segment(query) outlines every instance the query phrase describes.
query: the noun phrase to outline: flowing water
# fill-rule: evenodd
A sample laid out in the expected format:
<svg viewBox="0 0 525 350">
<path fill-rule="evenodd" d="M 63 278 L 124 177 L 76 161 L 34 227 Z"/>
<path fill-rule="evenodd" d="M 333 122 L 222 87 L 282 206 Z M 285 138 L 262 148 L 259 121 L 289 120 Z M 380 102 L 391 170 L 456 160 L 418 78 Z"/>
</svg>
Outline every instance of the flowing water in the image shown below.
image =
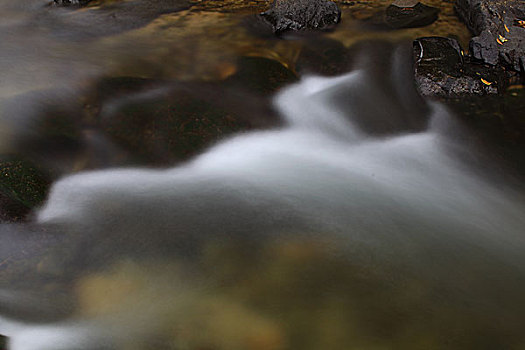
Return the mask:
<svg viewBox="0 0 525 350">
<path fill-rule="evenodd" d="M 412 84 L 412 57 L 410 44 L 372 41 L 350 53 L 344 71 L 332 77 L 301 73 L 297 81 L 294 73 L 279 91 L 259 93 L 239 73 L 243 69 L 236 56 L 275 58 L 289 68 L 300 61 L 295 52 L 311 39 L 276 40 L 250 36 L 243 30 L 218 36 L 230 45 L 216 54 L 215 31 L 194 40 L 208 55 L 193 55 L 195 66 L 184 74 L 180 68 L 141 68 L 140 55 L 155 54 L 150 66 L 166 65 L 166 54 L 156 51 L 167 38 L 148 44 L 149 31 L 163 27 L 191 35 L 214 23 L 190 24 L 199 17 L 230 29 L 239 22 L 220 22 L 230 15 L 207 8 L 184 14 L 186 27 L 178 22 L 183 11 L 161 17 L 142 15 L 144 29 L 112 26 L 110 35 L 76 28 L 91 39 L 74 32 L 60 34 L 49 22 L 59 17 L 66 27 L 97 8 L 69 12 L 28 1 L 2 6 L 12 14 L 3 26 L 0 62 L 4 68 L 15 55 L 22 61 L 2 73 L 2 154 L 20 154 L 48 171 L 52 184 L 44 199 L 22 222 L 0 224 L 0 334 L 7 335 L 12 350 L 78 349 L 524 349 L 523 318 L 525 311 L 525 196 L 520 169 L 487 150 L 474 136 L 475 132 L 443 104 L 421 98 Z M 217 117 L 206 108 L 194 113 L 220 133 L 181 157 L 157 152 L 166 145 L 162 131 L 173 123 L 164 117 L 180 107 L 180 119 L 205 102 L 242 117 Z M 121 127 L 135 128 L 140 115 L 114 123 L 122 114 L 142 112 L 161 126 L 137 124 L 157 136 L 140 138 L 138 150 L 123 142 L 134 130 L 118 133 Z M 107 73 L 123 86 L 115 92 L 103 84 L 96 86 L 110 97 L 90 98 L 91 80 L 105 79 Z M 56 129 L 37 129 L 35 119 L 65 115 Z M 26 16 L 40 10 L 42 28 L 29 31 Z M 261 4 L 230 3 L 243 15 Z M 69 137 L 48 143 L 39 139 L 61 131 Z M 196 53 L 180 42 L 169 52 Z M 330 35 L 336 39 L 349 31 L 349 24 Z M 194 132 L 188 121 L 179 136 Z M 145 52 L 128 47 L 132 38 Z M 25 66 L 36 70 L 33 78 L 24 72 Z M 66 64 L 68 74 L 52 73 Z M 82 110 L 75 109 L 74 99 L 82 99 Z M 181 67 L 188 64 L 186 56 L 180 58 Z M 202 101 L 188 107 L 187 99 Z M 199 125 L 200 139 L 208 136 Z M 241 126 L 230 127 L 231 118 Z"/>
</svg>

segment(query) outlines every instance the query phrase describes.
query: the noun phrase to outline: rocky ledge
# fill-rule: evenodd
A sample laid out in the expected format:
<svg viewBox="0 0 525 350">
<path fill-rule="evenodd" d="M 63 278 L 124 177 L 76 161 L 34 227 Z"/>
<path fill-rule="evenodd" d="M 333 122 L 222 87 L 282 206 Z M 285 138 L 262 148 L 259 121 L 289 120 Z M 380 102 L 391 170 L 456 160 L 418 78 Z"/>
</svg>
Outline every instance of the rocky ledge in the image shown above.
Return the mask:
<svg viewBox="0 0 525 350">
<path fill-rule="evenodd" d="M 491 65 L 502 65 L 516 71 L 525 72 L 525 2 L 522 0 L 457 0 L 455 8 L 457 12 L 475 36 L 470 42 L 470 46 L 469 50 L 473 58 Z"/>
<path fill-rule="evenodd" d="M 471 56 L 465 54 L 460 45 L 455 39 L 440 37 L 427 37 L 414 40 L 415 74 L 416 82 L 421 94 L 425 96 L 453 98 L 465 95 L 483 95 L 500 93 L 506 90 L 508 86 L 519 82 L 521 78 L 517 72 L 507 69 L 501 65 L 495 66 L 480 62 Z"/>
<path fill-rule="evenodd" d="M 470 41 L 468 53 L 464 53 L 458 42 L 453 38 L 435 37 L 419 38 L 414 43 L 414 52 L 416 64 L 416 81 L 421 93 L 426 96 L 452 98 L 469 95 L 482 95 L 504 93 L 509 86 L 516 85 L 522 86 L 525 81 L 525 2 L 520 0 L 457 0 L 455 7 L 457 13 L 467 26 L 474 36 Z"/>
</svg>

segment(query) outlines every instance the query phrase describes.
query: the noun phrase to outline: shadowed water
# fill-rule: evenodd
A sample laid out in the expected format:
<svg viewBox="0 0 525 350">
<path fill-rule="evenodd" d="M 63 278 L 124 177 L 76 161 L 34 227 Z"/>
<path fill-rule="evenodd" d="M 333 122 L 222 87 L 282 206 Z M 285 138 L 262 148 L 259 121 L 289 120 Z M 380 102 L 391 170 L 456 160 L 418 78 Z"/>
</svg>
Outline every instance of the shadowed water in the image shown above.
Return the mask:
<svg viewBox="0 0 525 350">
<path fill-rule="evenodd" d="M 521 348 L 525 343 L 517 325 L 525 310 L 525 255 L 525 203 L 523 189 L 500 177 L 496 167 L 466 141 L 468 133 L 442 105 L 421 100 L 410 82 L 410 54 L 401 47 L 358 56 L 350 73 L 332 78 L 310 76 L 276 94 L 273 101 L 286 125 L 274 129 L 248 132 L 226 139 L 186 163 L 170 169 L 108 169 L 67 176 L 54 183 L 47 200 L 35 215 L 35 226 L 70 237 L 44 270 L 52 276 L 73 276 L 58 296 L 44 298 L 37 292 L 42 281 L 25 281 L 29 294 L 7 288 L 0 289 L 0 306 L 6 316 L 0 323 L 0 332 L 9 336 L 12 350 L 55 349 L 194 349 L 445 348 Z M 70 298 L 74 300 L 67 317 L 46 322 L 40 321 Z"/>
</svg>

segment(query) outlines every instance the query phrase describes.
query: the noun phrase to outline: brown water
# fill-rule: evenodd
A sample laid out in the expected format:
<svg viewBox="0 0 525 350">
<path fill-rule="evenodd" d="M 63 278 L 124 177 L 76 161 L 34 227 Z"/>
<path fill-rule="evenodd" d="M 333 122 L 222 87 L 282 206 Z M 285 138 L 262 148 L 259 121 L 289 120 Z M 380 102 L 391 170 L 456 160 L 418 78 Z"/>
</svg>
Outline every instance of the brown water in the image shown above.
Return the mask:
<svg viewBox="0 0 525 350">
<path fill-rule="evenodd" d="M 423 28 L 379 32 L 365 21 L 387 5 L 388 1 L 342 1 L 343 21 L 332 33 L 275 39 L 258 30 L 252 15 L 267 8 L 267 1 L 118 1 L 98 3 L 83 9 L 58 8 L 37 0 L 1 3 L 0 66 L 0 152 L 3 156 L 0 209 L 7 208 L 0 227 L 0 333 L 9 336 L 9 348 L 16 350 L 54 349 L 525 349 L 521 320 L 525 311 L 524 198 L 520 126 L 520 89 L 484 106 L 474 99 L 454 102 L 455 115 L 442 104 L 420 98 L 412 85 L 411 39 L 430 35 L 455 36 L 464 44 L 470 37 L 448 1 L 427 1 L 442 10 L 438 22 Z"/>
</svg>

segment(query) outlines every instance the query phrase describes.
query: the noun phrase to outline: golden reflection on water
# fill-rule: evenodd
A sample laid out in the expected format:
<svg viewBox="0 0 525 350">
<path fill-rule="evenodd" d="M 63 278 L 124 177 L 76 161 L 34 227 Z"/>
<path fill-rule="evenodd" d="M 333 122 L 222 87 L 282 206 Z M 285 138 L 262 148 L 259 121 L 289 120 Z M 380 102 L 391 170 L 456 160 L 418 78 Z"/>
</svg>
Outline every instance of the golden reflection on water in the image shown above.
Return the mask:
<svg viewBox="0 0 525 350">
<path fill-rule="evenodd" d="M 144 28 L 107 39 L 103 44 L 109 46 L 130 42 L 142 43 L 146 46 L 149 53 L 147 57 L 141 56 L 137 62 L 131 60 L 129 67 L 122 67 L 121 62 L 116 62 L 114 68 L 117 75 L 135 75 L 143 77 L 153 77 L 174 78 L 180 80 L 213 80 L 225 78 L 224 67 L 236 66 L 237 56 L 255 56 L 271 58 L 286 64 L 293 62 L 300 47 L 298 42 L 288 42 L 277 40 L 265 40 L 252 37 L 242 26 L 240 15 L 229 13 L 188 10 L 173 14 L 163 15 Z"/>
<path fill-rule="evenodd" d="M 104 272 L 81 277 L 76 284 L 80 317 L 99 318 L 118 333 L 118 322 L 137 323 L 147 333 L 155 335 L 158 347 L 174 349 L 251 349 L 255 350 L 310 349 L 478 349 L 500 344 L 510 329 L 518 330 L 512 324 L 519 321 L 509 312 L 497 309 L 497 305 L 479 305 L 477 310 L 453 294 L 465 287 L 469 291 L 469 276 L 459 271 L 450 273 L 447 284 L 435 281 L 430 269 L 425 277 L 413 275 L 394 265 L 385 265 L 371 257 L 364 265 L 359 252 L 353 257 L 338 247 L 338 238 L 326 235 L 321 239 L 299 239 L 269 240 L 263 245 L 254 245 L 248 242 L 208 242 L 201 252 L 198 264 L 190 269 L 182 261 L 119 261 Z M 148 349 L 147 341 L 127 338 L 119 346 L 123 349 Z M 524 349 L 525 340 L 513 338 L 517 333 L 510 333 L 509 349 Z M 498 314 L 498 322 L 494 322 L 493 316 Z"/>
<path fill-rule="evenodd" d="M 32 25 L 34 18 L 20 8 L 7 8 L 6 16 L 11 20 L 3 25 L 9 29 L 3 43 L 16 48 L 9 62 L 10 70 L 2 72 L 3 81 L 8 82 L 0 87 L 0 96 L 12 96 L 25 91 L 62 85 L 76 85 L 79 79 L 95 77 L 101 74 L 193 80 L 198 79 L 210 80 L 223 79 L 226 75 L 223 68 L 234 66 L 238 56 L 257 56 L 275 59 L 293 70 L 295 62 L 301 49 L 301 40 L 280 40 L 253 36 L 243 23 L 251 20 L 246 18 L 269 8 L 268 1 L 215 1 L 195 1 L 193 7 L 185 11 L 163 15 L 143 27 L 121 33 L 79 41 L 60 37 L 60 30 L 45 22 L 37 26 Z M 363 40 L 374 39 L 411 39 L 424 36 L 455 36 L 466 47 L 469 37 L 466 27 L 455 17 L 452 2 L 432 0 L 425 3 L 441 8 L 441 12 L 438 20 L 430 26 L 403 30 L 385 31 L 368 30 L 361 21 L 384 9 L 391 2 L 387 0 L 371 1 L 341 1 L 342 21 L 334 32 L 324 35 L 343 43 L 347 47 Z M 89 25 L 89 15 L 112 3 L 103 1 L 103 5 L 77 10 L 77 20 Z M 63 30 L 65 35 L 69 29 L 66 24 Z M 43 8 L 42 11 L 52 11 L 52 8 Z M 67 19 L 68 14 L 64 13 L 62 18 Z M 31 26 L 30 32 L 25 26 Z"/>
<path fill-rule="evenodd" d="M 412 40 L 419 37 L 434 36 L 456 37 L 461 44 L 466 48 L 471 35 L 465 25 L 459 20 L 454 11 L 454 1 L 431 0 L 425 1 L 423 3 L 440 9 L 440 13 L 438 19 L 431 25 L 419 28 L 413 28 L 384 32 L 364 31 L 361 24 L 355 20 L 364 20 L 379 12 L 393 2 L 386 0 L 369 0 L 367 1 L 345 1 L 341 2 L 342 13 L 342 20 L 339 26 L 334 33 L 329 36 L 344 43 L 347 47 L 361 40 L 386 38 L 389 39 L 408 39 Z M 348 3 L 352 5 L 344 5 Z"/>
<path fill-rule="evenodd" d="M 116 72 L 144 76 L 158 75 L 180 79 L 216 79 L 223 76 L 220 66 L 235 64 L 236 56 L 256 56 L 274 59 L 293 70 L 302 45 L 300 40 L 280 40 L 256 37 L 251 34 L 243 23 L 247 17 L 268 8 L 266 1 L 251 2 L 237 1 L 208 1 L 200 2 L 190 10 L 162 16 L 145 27 L 119 36 L 106 39 L 104 44 L 109 46 L 132 42 L 144 44 L 149 52 L 147 60 L 141 55 L 140 61 L 128 68 L 121 68 L 122 61 L 117 61 Z M 438 1 L 428 1 L 427 4 L 440 8 L 441 12 L 437 21 L 427 27 L 387 31 L 368 30 L 362 21 L 381 11 L 391 2 L 387 0 L 379 1 L 356 1 L 349 5 L 341 4 L 342 12 L 342 21 L 332 33 L 328 33 L 324 36 L 334 39 L 349 47 L 358 42 L 371 39 L 396 40 L 412 40 L 419 37 L 430 36 L 455 36 L 466 48 L 470 34 L 454 13 L 452 2 Z M 152 43 L 151 47 L 145 43 Z"/>
</svg>

